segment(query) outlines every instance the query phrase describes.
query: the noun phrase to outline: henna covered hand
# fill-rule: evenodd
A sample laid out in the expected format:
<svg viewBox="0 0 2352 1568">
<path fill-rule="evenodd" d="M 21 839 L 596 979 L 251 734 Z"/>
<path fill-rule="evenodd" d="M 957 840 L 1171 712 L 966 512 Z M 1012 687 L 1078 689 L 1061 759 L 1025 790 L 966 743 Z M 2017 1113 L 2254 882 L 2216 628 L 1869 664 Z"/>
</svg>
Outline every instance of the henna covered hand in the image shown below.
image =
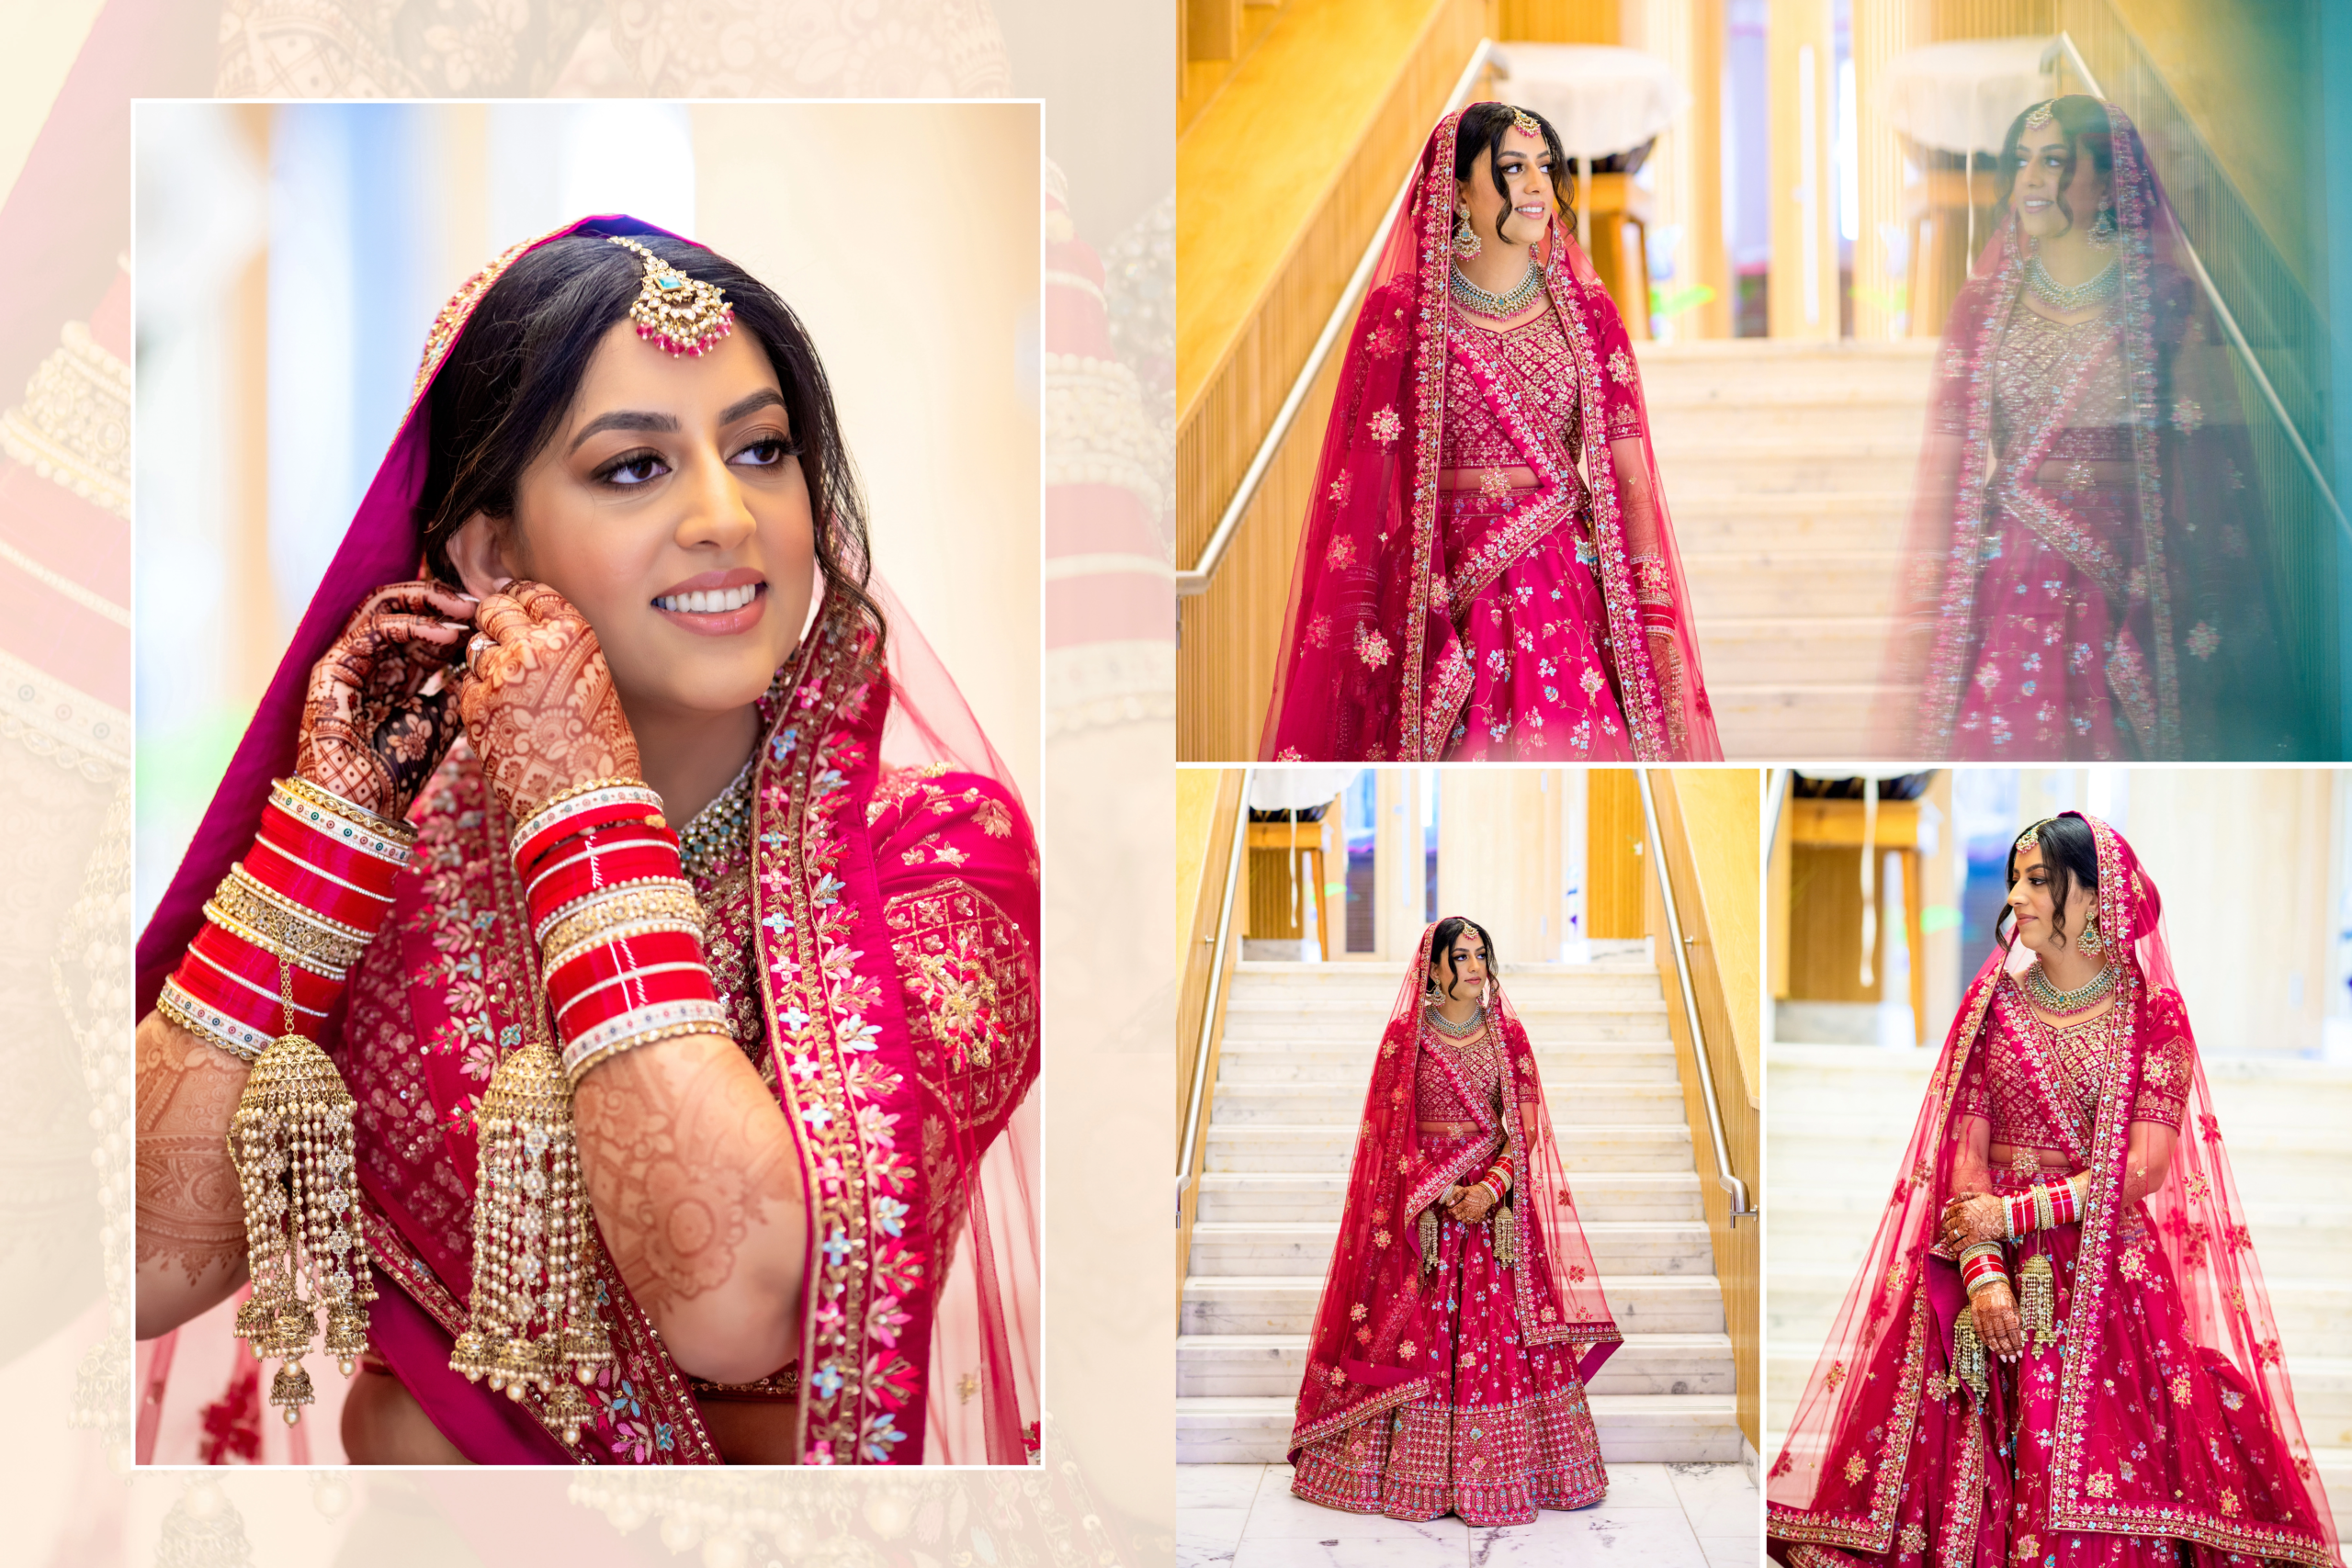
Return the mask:
<svg viewBox="0 0 2352 1568">
<path fill-rule="evenodd" d="M 501 806 L 518 821 L 566 788 L 600 779 L 641 777 L 639 750 L 594 633 L 586 621 L 557 591 L 543 584 L 518 581 L 482 600 L 477 618 L 482 633 L 475 637 L 458 696 L 459 715 L 480 755 L 485 775 Z"/>
<path fill-rule="evenodd" d="M 2024 1336 L 2017 1302 L 2007 1283 L 1997 1280 L 1980 1289 L 1970 1302 L 1979 1337 L 1989 1352 L 2003 1359 L 2016 1359 L 2024 1350 Z"/>
<path fill-rule="evenodd" d="M 1939 1221 L 1940 1235 L 1945 1249 L 1955 1254 L 1974 1242 L 2002 1240 L 2007 1229 L 2005 1204 L 1998 1196 L 1988 1192 L 1956 1196 L 1949 1201 Z"/>
<path fill-rule="evenodd" d="M 413 581 L 390 585 L 368 596 L 311 672 L 300 733 L 296 763 L 298 776 L 382 818 L 400 818 L 439 761 L 454 735 L 447 678 L 470 631 L 474 604 L 463 595 L 435 583 Z"/>
<path fill-rule="evenodd" d="M 1457 1221 L 1466 1224 L 1476 1224 L 1485 1219 L 1495 1205 L 1495 1200 L 1490 1190 L 1483 1184 L 1474 1183 L 1457 1189 L 1447 1206 L 1448 1213 Z"/>
</svg>

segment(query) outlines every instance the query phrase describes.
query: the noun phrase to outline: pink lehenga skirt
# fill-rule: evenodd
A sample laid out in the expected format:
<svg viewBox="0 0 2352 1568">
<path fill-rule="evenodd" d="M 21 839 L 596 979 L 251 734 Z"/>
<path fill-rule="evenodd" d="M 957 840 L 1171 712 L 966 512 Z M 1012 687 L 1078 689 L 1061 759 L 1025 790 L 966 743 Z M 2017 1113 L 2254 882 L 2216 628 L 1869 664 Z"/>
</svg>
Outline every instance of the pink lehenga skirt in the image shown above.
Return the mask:
<svg viewBox="0 0 2352 1568">
<path fill-rule="evenodd" d="M 1980 1477 L 1959 1459 L 1972 1399 L 1957 1382 L 1931 1381 L 1898 1507 L 1894 1551 L 1883 1558 L 1812 1543 L 1792 1546 L 1787 1560 L 1797 1568 L 1906 1568 L 1928 1563 L 1994 1568 L 2260 1568 L 2260 1560 L 2169 1537 L 2052 1529 L 2050 1508 L 2062 1361 L 2075 1351 L 2061 1339 L 2028 1348 L 2015 1364 L 1986 1359 L 1993 1394 L 1984 1414 L 1986 1461 Z M 2132 1245 L 2148 1235 L 2146 1219 L 2136 1205 L 2121 1221 L 2116 1242 L 2146 1261 L 2124 1267 L 2113 1304 L 2127 1330 L 2102 1342 L 2120 1358 L 2104 1372 L 2117 1386 L 2143 1390 L 2176 1416 L 2165 1427 L 2178 1432 L 2177 1410 L 2197 1400 L 2213 1400 L 2234 1415 L 2252 1396 L 2233 1368 L 2209 1362 L 2191 1369 L 2180 1293 L 2159 1248 Z M 2032 1234 L 2013 1248 L 2013 1269 L 2038 1254 L 2049 1258 L 2054 1287 L 2053 1322 L 2063 1326 L 2072 1308 L 2081 1229 L 2071 1225 Z M 2210 1469 L 2223 1458 L 2177 1439 L 2161 1448 L 2113 1457 L 2124 1481 L 2136 1465 L 2163 1475 Z M 2236 1472 L 2252 1475 L 2267 1465 L 2234 1441 L 2242 1427 L 2218 1419 L 2206 1427 L 2227 1433 Z M 1995 1170 L 1994 1190 L 2005 1195 L 2025 1192 L 2044 1176 Z M 1973 1517 L 1973 1540 L 1959 1545 L 1944 1538 Z M 1982 1488 L 1981 1498 L 1967 1497 L 1963 1488 Z"/>
<path fill-rule="evenodd" d="M 2084 568 L 2036 531 L 2013 506 L 1988 502 L 1987 536 L 1980 555 L 1969 678 L 1951 742 L 1954 756 L 1970 760 L 2065 758 L 2133 760 L 2142 754 L 2122 696 L 2151 705 L 2144 650 L 2131 642 L 2126 628 L 2131 588 Z M 2108 543 L 2110 557 L 2128 516 L 2123 492 L 2109 486 L 2052 491 L 2086 536 Z"/>
<path fill-rule="evenodd" d="M 1437 1269 L 1422 1278 L 1421 1304 L 1411 1340 L 1431 1383 L 1429 1394 L 1306 1446 L 1298 1454 L 1292 1490 L 1303 1499 L 1346 1511 L 1420 1521 L 1453 1512 L 1472 1525 L 1531 1523 L 1539 1508 L 1574 1509 L 1602 1498 L 1608 1480 L 1573 1346 L 1529 1347 L 1521 1343 L 1511 1271 L 1496 1264 L 1490 1224 L 1466 1225 L 1445 1216 L 1441 1222 Z"/>
<path fill-rule="evenodd" d="M 1444 749 L 1446 761 L 1532 760 L 1622 761 L 1632 758 L 1631 741 L 1615 691 L 1613 666 L 1608 657 L 1606 608 L 1578 524 L 1566 519 L 1517 557 L 1455 616 L 1455 627 L 1474 678 L 1464 710 Z M 1448 561 L 1468 560 L 1487 533 L 1509 513 L 1515 497 L 1492 498 L 1462 489 L 1440 495 L 1439 517 Z"/>
</svg>

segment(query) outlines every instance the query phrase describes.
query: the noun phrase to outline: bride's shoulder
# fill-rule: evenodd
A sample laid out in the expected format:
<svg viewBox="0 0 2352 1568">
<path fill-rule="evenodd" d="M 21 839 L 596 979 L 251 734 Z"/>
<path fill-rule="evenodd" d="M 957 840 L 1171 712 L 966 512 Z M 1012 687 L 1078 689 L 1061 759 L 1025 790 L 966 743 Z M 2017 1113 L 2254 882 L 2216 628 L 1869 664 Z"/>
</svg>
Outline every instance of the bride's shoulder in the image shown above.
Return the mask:
<svg viewBox="0 0 2352 1568">
<path fill-rule="evenodd" d="M 1037 866 L 1033 828 L 1016 795 L 995 779 L 939 764 L 885 769 L 866 806 L 866 828 L 877 867 L 886 884 L 895 889 L 910 881 L 955 875 L 968 881 L 1007 879 L 1035 887 Z"/>
</svg>

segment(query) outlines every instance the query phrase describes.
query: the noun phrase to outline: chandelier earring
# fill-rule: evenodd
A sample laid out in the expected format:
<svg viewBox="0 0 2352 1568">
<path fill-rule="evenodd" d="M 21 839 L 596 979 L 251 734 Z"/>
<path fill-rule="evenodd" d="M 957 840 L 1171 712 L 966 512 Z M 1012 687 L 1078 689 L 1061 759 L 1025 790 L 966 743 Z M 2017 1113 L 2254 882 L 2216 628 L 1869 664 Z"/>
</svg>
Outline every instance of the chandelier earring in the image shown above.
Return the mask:
<svg viewBox="0 0 2352 1568">
<path fill-rule="evenodd" d="M 2111 250 L 2117 243 L 2120 233 L 2112 204 L 2101 208 L 2086 237 L 2088 243 L 2100 250 Z"/>
<path fill-rule="evenodd" d="M 1476 256 L 1482 251 L 1482 243 L 1471 224 L 1468 208 L 1459 208 L 1452 243 L 1457 255 L 1465 259 Z"/>
<path fill-rule="evenodd" d="M 2106 950 L 2099 928 L 2098 917 L 2095 911 L 2088 919 L 2076 942 L 2077 951 L 2086 957 L 2096 958 L 2103 954 Z"/>
<path fill-rule="evenodd" d="M 1435 1007 L 1442 1005 L 1446 998 L 1443 991 L 1440 987 L 1434 972 L 1425 974 L 1425 985 L 1423 994 L 1424 1006 Z"/>
</svg>

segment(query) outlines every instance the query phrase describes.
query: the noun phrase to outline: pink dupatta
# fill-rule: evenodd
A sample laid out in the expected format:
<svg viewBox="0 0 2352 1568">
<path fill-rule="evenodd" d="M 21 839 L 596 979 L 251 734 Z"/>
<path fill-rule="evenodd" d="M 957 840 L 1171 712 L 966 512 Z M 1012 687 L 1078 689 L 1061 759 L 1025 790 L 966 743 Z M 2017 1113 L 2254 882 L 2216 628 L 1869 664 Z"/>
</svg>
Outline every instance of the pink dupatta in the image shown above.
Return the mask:
<svg viewBox="0 0 2352 1568">
<path fill-rule="evenodd" d="M 762 1063 L 797 1137 L 811 1207 L 797 1447 L 805 1463 L 1027 1462 L 1035 1446 L 1036 1120 L 1020 1111 L 1037 1073 L 1038 870 L 1035 837 L 1008 773 L 903 609 L 875 583 L 889 624 L 886 656 L 846 604 L 824 600 L 766 700 L 752 796 L 749 986 L 767 1049 Z M 382 1284 L 370 1314 L 370 1343 L 450 1439 L 475 1462 L 718 1462 L 694 1393 L 599 1248 L 597 1293 L 619 1360 L 589 1390 L 594 1422 L 568 1448 L 533 1405 L 466 1382 L 447 1365 L 469 1289 L 475 1107 L 498 1059 L 526 1037 L 523 1009 L 539 1006 L 522 904 L 503 849 L 509 832 L 462 740 L 413 808 L 421 847 L 397 888 L 395 912 L 322 1036 L 357 1100 L 364 1226 Z M 603 217 L 515 247 L 466 284 L 435 322 L 406 418 L 257 712 L 196 838 L 138 946 L 138 1010 L 143 1015 L 200 921 L 202 902 L 251 837 L 271 779 L 289 771 L 308 671 L 373 588 L 417 575 L 421 545 L 414 508 L 426 469 L 425 393 L 475 307 L 517 255 L 560 234 L 662 232 L 628 217 Z"/>
<path fill-rule="evenodd" d="M 1545 445 L 1530 434 L 1514 437 L 1540 484 L 1474 561 L 1446 561 L 1437 518 L 1448 356 L 1464 357 L 1482 388 L 1497 384 L 1487 355 L 1451 340 L 1448 302 L 1458 111 L 1441 119 L 1423 148 L 1413 190 L 1391 230 L 1350 341 L 1303 530 L 1277 674 L 1261 743 L 1261 760 L 1437 761 L 1442 760 L 1472 682 L 1452 626 L 1453 605 L 1467 604 L 1464 582 L 1487 582 L 1553 528 L 1571 525 L 1574 477 L 1554 473 Z M 1617 694 L 1639 760 L 1719 760 L 1722 754 L 1698 660 L 1695 629 L 1629 344 L 1612 301 L 1583 252 L 1555 220 L 1537 249 L 1546 288 L 1573 351 L 1597 566 L 1608 624 L 1594 632 L 1613 652 Z M 1644 471 L 1633 484 L 1618 472 L 1609 432 L 1638 425 Z M 1665 604 L 1641 602 L 1643 578 L 1665 589 Z M 1500 389 L 1493 400 L 1507 430 L 1516 418 Z"/>
</svg>

